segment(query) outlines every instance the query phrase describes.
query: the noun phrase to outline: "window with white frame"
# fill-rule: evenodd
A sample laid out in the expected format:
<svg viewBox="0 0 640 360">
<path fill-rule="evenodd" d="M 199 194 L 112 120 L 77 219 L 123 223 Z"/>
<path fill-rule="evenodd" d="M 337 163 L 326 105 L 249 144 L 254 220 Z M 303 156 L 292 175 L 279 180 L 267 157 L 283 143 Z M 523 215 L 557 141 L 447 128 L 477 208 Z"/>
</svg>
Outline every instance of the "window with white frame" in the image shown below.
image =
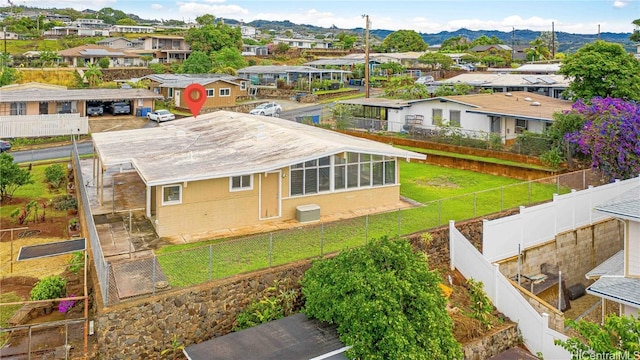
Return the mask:
<svg viewBox="0 0 640 360">
<path fill-rule="evenodd" d="M 290 174 L 290 196 L 298 196 L 329 191 L 340 191 L 350 189 L 388 185 L 396 183 L 396 158 L 377 155 L 354 153 L 349 152 L 343 155 L 338 155 L 298 164 L 291 166 Z"/>
<path fill-rule="evenodd" d="M 443 114 L 443 110 L 434 108 L 433 110 L 432 108 L 432 125 L 434 125 L 438 126 L 442 124 Z"/>
<path fill-rule="evenodd" d="M 10 115 L 26 115 L 26 102 L 14 102 L 10 104 Z"/>
<path fill-rule="evenodd" d="M 230 96 L 230 88 L 220 88 L 219 91 L 219 96 L 223 97 L 227 97 Z"/>
<path fill-rule="evenodd" d="M 455 126 L 459 127 L 461 123 L 461 111 L 459 110 L 450 110 L 449 113 L 449 125 L 451 126 Z"/>
<path fill-rule="evenodd" d="M 209 97 L 214 97 L 215 95 L 215 89 L 206 89 L 206 96 Z"/>
<path fill-rule="evenodd" d="M 523 119 L 516 119 L 516 133 L 521 133 L 527 130 L 528 130 L 528 121 Z"/>
<path fill-rule="evenodd" d="M 182 203 L 182 186 L 177 184 L 175 185 L 167 185 L 162 187 L 162 205 L 174 205 Z"/>
<path fill-rule="evenodd" d="M 230 177 L 230 191 L 242 191 L 249 190 L 253 189 L 253 176 L 251 175 L 240 175 L 242 176 L 238 176 Z"/>
</svg>

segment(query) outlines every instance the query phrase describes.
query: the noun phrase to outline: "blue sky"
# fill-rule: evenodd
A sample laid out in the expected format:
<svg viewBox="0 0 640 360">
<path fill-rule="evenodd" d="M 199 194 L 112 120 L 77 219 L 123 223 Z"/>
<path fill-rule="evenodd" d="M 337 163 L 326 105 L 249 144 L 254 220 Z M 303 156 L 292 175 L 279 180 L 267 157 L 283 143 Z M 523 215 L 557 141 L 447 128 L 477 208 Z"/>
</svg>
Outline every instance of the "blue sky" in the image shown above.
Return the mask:
<svg viewBox="0 0 640 360">
<path fill-rule="evenodd" d="M 253 20 L 288 20 L 294 23 L 328 27 L 334 25 L 340 28 L 364 27 L 363 13 L 369 15 L 372 29 L 387 29 L 392 30 L 407 29 L 427 33 L 435 33 L 445 30 L 453 31 L 463 27 L 474 30 L 494 30 L 509 31 L 513 28 L 549 32 L 554 21 L 556 31 L 591 34 L 597 33 L 599 24 L 601 32 L 631 32 L 633 28 L 632 21 L 640 17 L 640 0 L 498 0 L 494 1 L 464 0 L 328 0 L 321 1 L 303 0 L 278 1 L 266 0 L 239 1 L 235 0 L 24 0 L 11 0 L 17 5 L 82 9 L 89 8 L 97 10 L 103 7 L 109 7 L 131 13 L 147 19 L 177 19 L 192 22 L 198 15 L 207 14 L 249 22 Z"/>
</svg>

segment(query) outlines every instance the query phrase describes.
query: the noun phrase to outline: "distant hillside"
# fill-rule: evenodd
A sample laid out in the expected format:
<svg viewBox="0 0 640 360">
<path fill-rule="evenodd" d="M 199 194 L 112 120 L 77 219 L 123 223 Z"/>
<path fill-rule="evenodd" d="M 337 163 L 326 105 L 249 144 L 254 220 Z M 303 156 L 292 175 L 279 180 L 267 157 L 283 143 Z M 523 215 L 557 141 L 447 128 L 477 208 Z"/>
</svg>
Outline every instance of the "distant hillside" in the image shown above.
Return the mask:
<svg viewBox="0 0 640 360">
<path fill-rule="evenodd" d="M 432 45 L 440 44 L 445 40 L 457 36 L 463 36 L 473 40 L 484 35 L 489 37 L 495 36 L 508 45 L 526 45 L 540 35 L 540 32 L 528 30 L 516 30 L 513 32 L 505 32 L 493 30 L 478 30 L 461 29 L 453 32 L 447 31 L 443 31 L 436 34 L 420 34 L 427 44 Z M 597 40 L 598 34 L 577 34 L 562 32 L 556 32 L 555 34 L 558 45 L 557 52 L 572 53 L 576 51 L 585 44 Z M 610 42 L 619 43 L 629 52 L 635 52 L 635 47 L 629 39 L 631 33 L 610 33 L 606 32 L 600 34 L 600 39 Z M 370 34 L 382 39 L 392 32 L 391 30 L 371 30 Z M 363 31 L 360 29 L 355 29 L 355 31 Z"/>
</svg>

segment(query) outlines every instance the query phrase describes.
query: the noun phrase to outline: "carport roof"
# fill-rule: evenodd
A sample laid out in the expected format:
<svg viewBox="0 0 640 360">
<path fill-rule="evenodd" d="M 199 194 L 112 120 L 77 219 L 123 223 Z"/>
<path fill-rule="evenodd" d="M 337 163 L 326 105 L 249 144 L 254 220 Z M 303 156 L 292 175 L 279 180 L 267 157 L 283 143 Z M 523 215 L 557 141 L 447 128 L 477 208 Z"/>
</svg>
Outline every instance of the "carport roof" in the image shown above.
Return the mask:
<svg viewBox="0 0 640 360">
<path fill-rule="evenodd" d="M 189 360 L 213 360 L 232 359 L 255 360 L 286 360 L 309 359 L 324 359 L 347 360 L 343 353 L 347 349 L 338 338 L 335 324 L 331 325 L 315 320 L 309 320 L 302 312 L 278 320 L 256 326 L 242 331 L 236 332 L 186 347 L 183 351 Z"/>
<path fill-rule="evenodd" d="M 63 101 L 94 100 L 103 101 L 127 99 L 163 99 L 162 95 L 158 95 L 147 89 L 84 89 L 54 90 L 31 88 L 33 89 L 2 91 L 0 93 L 0 103 L 7 103 L 31 101 L 29 102 L 40 101 L 44 102 L 53 101 Z"/>
<path fill-rule="evenodd" d="M 401 149 L 385 144 L 283 119 L 225 111 L 211 113 L 172 121 L 153 128 L 96 133 L 92 136 L 96 152 L 105 167 L 132 163 L 147 186 L 153 186 L 266 172 L 326 156 L 348 152 L 355 152 L 403 158 L 426 159 L 424 155 Z"/>
</svg>

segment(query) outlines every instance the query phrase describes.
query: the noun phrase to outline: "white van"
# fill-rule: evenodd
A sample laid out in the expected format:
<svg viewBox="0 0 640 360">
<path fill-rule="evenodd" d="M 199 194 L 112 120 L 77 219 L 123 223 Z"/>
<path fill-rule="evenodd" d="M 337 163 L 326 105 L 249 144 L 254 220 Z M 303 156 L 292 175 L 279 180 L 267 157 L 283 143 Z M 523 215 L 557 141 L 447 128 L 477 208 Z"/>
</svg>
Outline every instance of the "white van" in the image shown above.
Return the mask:
<svg viewBox="0 0 640 360">
<path fill-rule="evenodd" d="M 418 78 L 415 82 L 417 84 L 426 84 L 431 83 L 435 81 L 434 77 L 430 75 L 426 76 L 422 76 Z"/>
</svg>

